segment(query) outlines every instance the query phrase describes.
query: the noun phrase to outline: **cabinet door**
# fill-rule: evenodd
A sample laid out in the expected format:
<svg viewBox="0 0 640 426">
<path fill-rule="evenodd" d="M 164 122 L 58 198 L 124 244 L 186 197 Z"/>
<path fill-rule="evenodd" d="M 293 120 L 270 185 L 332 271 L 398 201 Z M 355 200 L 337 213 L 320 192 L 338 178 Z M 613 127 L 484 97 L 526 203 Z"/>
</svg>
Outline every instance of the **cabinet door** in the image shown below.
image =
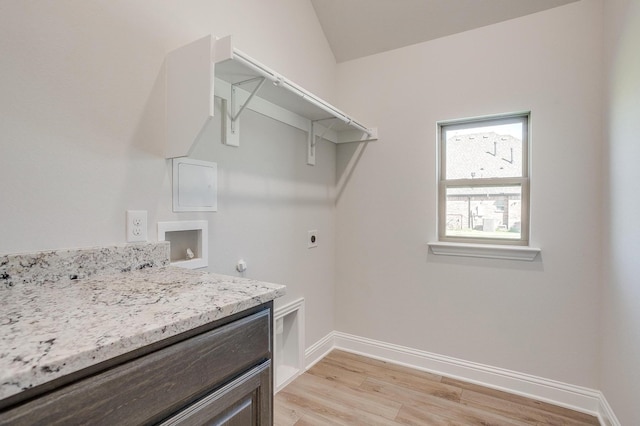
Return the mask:
<svg viewBox="0 0 640 426">
<path fill-rule="evenodd" d="M 272 416 L 271 398 L 272 388 L 271 362 L 267 361 L 259 366 L 254 368 L 216 391 L 202 398 L 174 416 L 161 423 L 162 426 L 189 426 L 193 425 L 240 426 L 271 426 L 273 421 Z"/>
</svg>

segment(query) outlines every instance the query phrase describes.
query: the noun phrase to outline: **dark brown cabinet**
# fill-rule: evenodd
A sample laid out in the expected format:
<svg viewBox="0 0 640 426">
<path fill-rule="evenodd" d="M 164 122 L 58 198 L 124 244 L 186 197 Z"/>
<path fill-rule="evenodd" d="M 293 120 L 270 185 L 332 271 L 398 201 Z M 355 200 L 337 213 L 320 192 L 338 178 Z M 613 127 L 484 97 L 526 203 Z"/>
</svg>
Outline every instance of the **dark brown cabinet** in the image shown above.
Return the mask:
<svg viewBox="0 0 640 426">
<path fill-rule="evenodd" d="M 188 333 L 170 339 L 164 347 L 136 351 L 135 358 L 109 366 L 103 370 L 42 394 L 37 397 L 6 409 L 0 413 L 0 424 L 47 424 L 138 425 L 142 424 L 199 425 L 203 424 L 257 426 L 271 425 L 273 416 L 272 401 L 272 301 L 262 306 L 213 324 L 209 329 L 198 334 Z"/>
<path fill-rule="evenodd" d="M 172 417 L 161 423 L 162 426 L 170 426 L 177 425 L 184 426 L 208 424 L 230 426 L 271 425 L 270 415 L 271 411 L 270 386 L 271 367 L 270 362 L 265 362 L 227 385 L 221 389 L 203 398 Z"/>
</svg>

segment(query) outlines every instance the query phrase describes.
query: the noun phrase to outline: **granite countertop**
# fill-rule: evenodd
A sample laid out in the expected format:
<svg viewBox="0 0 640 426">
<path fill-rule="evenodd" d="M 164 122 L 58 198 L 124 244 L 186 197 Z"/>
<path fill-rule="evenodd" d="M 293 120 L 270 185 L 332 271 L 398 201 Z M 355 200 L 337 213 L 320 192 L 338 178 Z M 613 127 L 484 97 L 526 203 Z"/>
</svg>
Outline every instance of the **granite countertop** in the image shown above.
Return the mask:
<svg viewBox="0 0 640 426">
<path fill-rule="evenodd" d="M 151 262 L 137 258 L 133 267 L 120 263 L 113 268 L 96 271 L 84 277 L 75 273 L 58 273 L 59 280 L 51 279 L 50 258 L 46 268 L 50 278 L 43 280 L 16 280 L 15 267 L 12 275 L 6 271 L 7 257 L 0 256 L 0 279 L 14 278 L 11 284 L 0 288 L 0 400 L 4 398 L 117 356 L 272 300 L 285 294 L 285 286 L 252 280 L 166 266 L 165 260 Z M 24 266 L 25 262 L 22 258 L 17 264 Z"/>
</svg>

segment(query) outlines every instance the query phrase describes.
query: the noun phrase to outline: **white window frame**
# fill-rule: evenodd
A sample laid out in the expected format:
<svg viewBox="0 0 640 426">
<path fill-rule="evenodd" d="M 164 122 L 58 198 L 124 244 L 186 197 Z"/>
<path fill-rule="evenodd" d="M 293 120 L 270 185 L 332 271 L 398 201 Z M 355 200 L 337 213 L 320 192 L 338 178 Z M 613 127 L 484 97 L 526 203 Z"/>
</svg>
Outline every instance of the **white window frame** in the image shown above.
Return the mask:
<svg viewBox="0 0 640 426">
<path fill-rule="evenodd" d="M 529 246 L 530 232 L 530 181 L 529 174 L 530 170 L 529 157 L 530 111 L 479 117 L 438 122 L 438 223 L 438 241 L 446 243 L 459 243 L 491 245 Z M 463 179 L 446 179 L 446 145 L 445 132 L 449 130 L 464 129 L 473 127 L 515 123 L 523 122 L 522 159 L 522 177 L 502 177 Z M 478 238 L 446 235 L 446 188 L 460 187 L 511 186 L 509 185 L 521 185 L 521 234 L 519 239 L 507 238 Z"/>
</svg>

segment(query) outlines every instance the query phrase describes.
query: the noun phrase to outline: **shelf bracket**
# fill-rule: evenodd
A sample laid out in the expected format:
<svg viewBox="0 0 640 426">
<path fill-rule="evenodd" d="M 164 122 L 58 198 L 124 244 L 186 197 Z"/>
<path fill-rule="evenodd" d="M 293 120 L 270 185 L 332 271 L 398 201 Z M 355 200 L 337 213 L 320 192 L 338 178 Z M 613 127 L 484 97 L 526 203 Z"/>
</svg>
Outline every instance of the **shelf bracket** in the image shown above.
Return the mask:
<svg viewBox="0 0 640 426">
<path fill-rule="evenodd" d="M 314 120 L 310 121 L 310 129 L 308 133 L 308 146 L 307 165 L 315 165 L 315 159 L 317 138 L 322 139 L 326 134 L 336 123 L 335 119 L 332 117 L 326 119 Z M 327 126 L 324 126 L 324 130 L 321 135 L 316 135 L 316 123 L 327 120 L 335 120 Z"/>
<path fill-rule="evenodd" d="M 239 146 L 239 117 L 266 81 L 266 77 L 258 77 L 235 83 L 231 85 L 230 110 L 225 111 L 226 123 L 226 130 L 224 136 L 224 144 L 232 146 Z M 239 102 L 237 90 L 241 86 L 247 84 L 255 83 L 258 82 L 256 86 L 249 94 L 246 100 L 238 107 Z"/>
</svg>

